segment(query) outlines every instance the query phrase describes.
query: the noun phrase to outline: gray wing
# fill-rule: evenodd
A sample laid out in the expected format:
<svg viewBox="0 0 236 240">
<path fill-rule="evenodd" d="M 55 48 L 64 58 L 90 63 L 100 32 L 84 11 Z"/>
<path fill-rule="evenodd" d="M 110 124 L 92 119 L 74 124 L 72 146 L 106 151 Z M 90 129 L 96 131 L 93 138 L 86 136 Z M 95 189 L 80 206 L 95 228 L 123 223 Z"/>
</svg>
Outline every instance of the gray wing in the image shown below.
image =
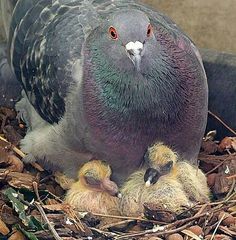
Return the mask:
<svg viewBox="0 0 236 240">
<path fill-rule="evenodd" d="M 65 112 L 65 99 L 69 91 L 69 87 L 73 85 L 73 79 L 70 72 L 74 61 L 81 58 L 81 50 L 84 40 L 84 35 L 83 28 L 78 17 L 81 14 L 80 7 L 82 1 L 63 1 L 43 0 L 39 1 L 25 0 L 20 0 L 17 5 L 14 12 L 10 32 L 10 55 L 11 63 L 17 78 L 22 84 L 31 103 L 42 117 L 44 119 L 50 123 L 58 122 Z"/>
</svg>

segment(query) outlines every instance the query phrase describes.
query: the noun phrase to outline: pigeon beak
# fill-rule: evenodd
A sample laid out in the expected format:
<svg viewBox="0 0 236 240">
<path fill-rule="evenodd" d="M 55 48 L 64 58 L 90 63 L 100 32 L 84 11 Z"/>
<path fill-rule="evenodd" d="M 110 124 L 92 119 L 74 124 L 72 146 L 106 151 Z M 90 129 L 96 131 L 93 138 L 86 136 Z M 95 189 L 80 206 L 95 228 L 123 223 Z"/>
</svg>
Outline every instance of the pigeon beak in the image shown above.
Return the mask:
<svg viewBox="0 0 236 240">
<path fill-rule="evenodd" d="M 144 46 L 143 43 L 142 43 L 138 41 L 134 42 L 130 41 L 132 42 L 127 43 L 125 46 L 128 57 L 130 58 L 134 65 L 137 71 L 140 71 L 140 67 L 142 54 Z"/>
<path fill-rule="evenodd" d="M 115 182 L 112 181 L 108 178 L 106 178 L 102 180 L 101 185 L 101 189 L 108 193 L 109 195 L 114 196 L 120 198 L 121 196 L 121 195 L 119 191 L 118 187 Z"/>
</svg>

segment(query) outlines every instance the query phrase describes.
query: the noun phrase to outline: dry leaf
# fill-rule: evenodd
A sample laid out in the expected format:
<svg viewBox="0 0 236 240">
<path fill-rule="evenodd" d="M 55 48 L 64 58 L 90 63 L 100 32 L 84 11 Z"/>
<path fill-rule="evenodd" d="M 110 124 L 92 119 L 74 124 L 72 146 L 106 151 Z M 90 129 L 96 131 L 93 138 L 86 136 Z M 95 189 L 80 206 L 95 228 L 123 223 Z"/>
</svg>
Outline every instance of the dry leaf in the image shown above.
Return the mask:
<svg viewBox="0 0 236 240">
<path fill-rule="evenodd" d="M 223 234 L 218 234 L 214 235 L 214 238 L 212 239 L 216 240 L 232 240 L 234 239 L 228 236 Z M 205 240 L 211 240 L 212 238 L 212 235 L 207 235 L 205 238 Z"/>
<path fill-rule="evenodd" d="M 26 240 L 26 238 L 20 231 L 16 230 L 15 230 L 8 239 L 9 240 Z"/>
<path fill-rule="evenodd" d="M 194 225 L 190 227 L 186 230 L 192 231 L 191 232 L 198 236 L 201 235 L 203 235 L 203 230 L 200 226 L 196 225 Z"/>
<path fill-rule="evenodd" d="M 219 150 L 223 152 L 224 151 L 228 149 L 228 150 L 230 149 L 234 149 L 232 150 L 236 151 L 236 137 L 226 137 L 220 142 L 219 146 Z"/>
<path fill-rule="evenodd" d="M 18 133 L 14 127 L 10 125 L 6 125 L 3 129 L 3 133 L 4 133 L 6 139 L 14 145 L 17 146 L 22 138 L 22 136 Z"/>
<path fill-rule="evenodd" d="M 204 153 L 207 154 L 211 154 L 216 153 L 218 149 L 218 145 L 213 141 L 203 141 L 201 147 Z"/>
<path fill-rule="evenodd" d="M 72 208 L 67 204 L 52 204 L 50 205 L 43 205 L 43 208 L 51 211 L 68 211 L 68 209 Z"/>
<path fill-rule="evenodd" d="M 216 173 L 211 173 L 213 174 L 209 174 L 207 177 L 207 183 L 210 188 L 214 186 L 215 184 L 215 180 L 218 174 Z"/>
<path fill-rule="evenodd" d="M 222 213 L 221 211 L 218 217 L 218 220 L 222 219 L 223 216 L 222 224 L 229 227 L 231 225 L 235 225 L 236 223 L 236 218 L 235 218 L 230 214 L 226 212 L 222 211 Z"/>
<path fill-rule="evenodd" d="M 11 171 L 18 172 L 22 172 L 24 167 L 23 163 L 19 158 L 12 154 L 11 153 L 8 157 L 7 161 L 5 162 L 10 165 L 7 169 Z"/>
<path fill-rule="evenodd" d="M 174 234 L 172 234 L 167 237 L 166 240 L 183 240 L 183 238 L 180 234 L 176 233 Z"/>
<path fill-rule="evenodd" d="M 174 221 L 175 219 L 176 221 L 176 214 L 170 211 L 163 209 L 164 208 L 158 205 L 159 204 L 148 203 L 144 203 L 144 214 L 146 218 L 163 222 L 169 223 Z"/>
<path fill-rule="evenodd" d="M 214 194 L 214 195 L 219 197 L 220 196 L 227 194 L 232 184 L 232 180 L 226 178 L 228 177 L 223 173 L 219 173 L 216 177 L 215 179 L 215 183 L 213 187 L 212 186 L 212 191 Z"/>
<path fill-rule="evenodd" d="M 38 178 L 32 175 L 27 173 L 11 172 L 9 170 L 7 171 L 3 169 L 0 169 L 0 180 L 5 180 L 11 186 L 19 189 L 21 188 L 25 188 L 31 190 L 33 190 L 33 187 L 32 183 L 34 182 L 38 182 Z"/>
<path fill-rule="evenodd" d="M 5 236 L 6 235 L 11 231 L 9 229 L 4 222 L 0 219 L 0 233 Z"/>
</svg>

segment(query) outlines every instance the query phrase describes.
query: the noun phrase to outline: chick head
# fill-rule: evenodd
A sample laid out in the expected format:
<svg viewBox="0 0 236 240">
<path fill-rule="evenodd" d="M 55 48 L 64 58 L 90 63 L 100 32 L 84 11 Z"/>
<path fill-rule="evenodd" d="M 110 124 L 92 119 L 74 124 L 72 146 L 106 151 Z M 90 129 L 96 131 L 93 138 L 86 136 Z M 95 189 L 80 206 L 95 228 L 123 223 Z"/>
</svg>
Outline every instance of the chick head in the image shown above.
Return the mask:
<svg viewBox="0 0 236 240">
<path fill-rule="evenodd" d="M 79 180 L 84 186 L 86 188 L 94 191 L 103 192 L 107 192 L 109 195 L 114 196 L 120 197 L 120 195 L 118 187 L 116 183 L 110 180 L 110 177 L 112 173 L 110 166 L 104 161 L 98 160 L 93 160 L 84 164 L 80 169 L 78 174 Z"/>
<path fill-rule="evenodd" d="M 150 167 L 146 171 L 144 176 L 144 180 L 146 184 L 146 186 L 150 186 L 151 184 L 155 184 L 161 176 L 171 173 L 178 159 L 177 155 L 171 148 L 167 146 L 162 143 L 158 142 L 159 143 L 156 143 L 150 147 L 148 149 L 144 157 L 146 162 Z"/>
</svg>

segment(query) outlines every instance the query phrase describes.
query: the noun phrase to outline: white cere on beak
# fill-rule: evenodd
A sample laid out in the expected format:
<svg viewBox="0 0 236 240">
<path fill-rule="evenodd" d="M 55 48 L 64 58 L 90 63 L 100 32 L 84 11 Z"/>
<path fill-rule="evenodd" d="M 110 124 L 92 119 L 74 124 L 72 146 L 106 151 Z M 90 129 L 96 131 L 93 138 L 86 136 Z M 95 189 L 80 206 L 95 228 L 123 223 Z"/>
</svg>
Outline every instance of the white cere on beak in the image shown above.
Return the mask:
<svg viewBox="0 0 236 240">
<path fill-rule="evenodd" d="M 150 179 L 149 181 L 148 179 L 145 183 L 146 188 L 147 187 L 150 187 L 151 185 Z"/>
<path fill-rule="evenodd" d="M 138 72 L 140 69 L 141 60 L 142 54 L 141 56 L 144 47 L 143 43 L 142 43 L 139 41 L 134 42 L 130 41 L 132 42 L 127 43 L 125 46 L 126 51 L 129 58 L 130 58 L 134 65 Z"/>
<path fill-rule="evenodd" d="M 143 50 L 143 43 L 142 43 L 138 41 L 135 42 L 135 43 L 131 41 L 132 42 L 127 43 L 125 46 L 127 51 L 133 50 L 131 51 L 139 53 Z"/>
<path fill-rule="evenodd" d="M 120 193 L 119 192 L 117 196 L 120 200 L 122 198 L 122 194 Z"/>
</svg>

